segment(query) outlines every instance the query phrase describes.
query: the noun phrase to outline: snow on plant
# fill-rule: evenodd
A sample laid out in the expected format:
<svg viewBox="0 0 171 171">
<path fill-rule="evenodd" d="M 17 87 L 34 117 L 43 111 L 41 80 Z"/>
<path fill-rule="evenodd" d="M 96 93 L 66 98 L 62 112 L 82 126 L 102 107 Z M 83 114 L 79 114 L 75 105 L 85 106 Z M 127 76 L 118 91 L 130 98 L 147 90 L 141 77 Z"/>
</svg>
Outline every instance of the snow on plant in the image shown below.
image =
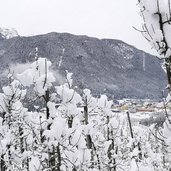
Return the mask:
<svg viewBox="0 0 171 171">
<path fill-rule="evenodd" d="M 152 46 L 154 48 L 160 53 L 158 54 L 164 55 L 165 58 L 167 58 L 171 56 L 171 49 L 170 51 L 171 46 L 170 33 L 171 29 L 170 20 L 171 13 L 169 12 L 171 11 L 170 0 L 152 0 L 154 1 L 146 0 L 139 0 L 139 4 L 140 10 L 141 15 L 144 21 L 142 35 L 148 40 Z"/>
<path fill-rule="evenodd" d="M 37 169 L 42 170 L 48 169 L 49 167 L 58 169 L 62 168 L 65 170 L 75 168 L 85 168 L 84 171 L 90 164 L 90 153 L 86 146 L 86 142 L 84 136 L 82 132 L 80 120 L 81 116 L 81 112 L 77 109 L 77 105 L 82 103 L 80 95 L 72 88 L 72 84 L 71 73 L 67 73 L 66 80 L 66 84 L 56 87 L 56 92 L 51 93 L 52 84 L 54 81 L 53 73 L 49 71 L 50 62 L 44 58 L 38 58 L 31 66 L 31 67 L 21 74 L 18 75 L 18 79 L 20 79 L 23 85 L 28 86 L 33 85 L 35 93 L 39 98 L 43 98 L 45 104 L 42 109 L 38 108 L 41 112 L 36 113 L 37 117 L 33 119 L 29 126 L 32 130 L 32 134 L 31 139 L 34 139 L 33 146 L 37 146 L 36 150 L 33 148 L 32 150 L 35 155 L 36 152 L 37 159 L 40 165 L 35 166 Z M 58 96 L 58 104 L 55 104 L 53 100 L 56 95 Z M 34 160 L 30 159 L 30 167 L 34 167 Z M 24 79 L 28 77 L 28 80 Z M 52 94 L 53 98 L 50 98 Z"/>
<path fill-rule="evenodd" d="M 168 81 L 168 85 L 167 88 L 169 92 L 167 99 L 166 97 L 166 102 L 168 103 L 170 102 L 171 84 L 171 40 L 170 36 L 171 28 L 171 4 L 170 0 L 139 0 L 140 13 L 142 17 L 144 22 L 143 25 L 143 31 L 141 31 L 141 32 L 146 39 L 147 39 L 154 49 L 159 53 L 160 57 L 164 59 L 164 68 L 166 72 Z M 165 141 L 167 148 L 165 146 L 165 150 L 169 152 L 165 154 L 169 160 L 170 156 L 171 148 L 171 133 L 170 129 L 171 121 L 170 115 L 166 109 L 165 112 L 166 116 L 166 120 L 164 124 L 164 128 L 162 140 L 163 138 L 167 141 Z M 165 105 L 164 103 L 165 109 L 166 107 L 166 103 Z M 164 102 L 165 103 L 165 99 Z"/>
<path fill-rule="evenodd" d="M 3 88 L 3 93 L 0 94 L 0 112 L 2 116 L 0 119 L 0 147 L 1 164 L 2 171 L 10 170 L 33 171 L 78 171 L 82 170 L 87 171 L 117 171 L 134 169 L 130 165 L 134 163 L 140 170 L 152 168 L 157 171 L 161 170 L 162 166 L 156 162 L 161 161 L 162 155 L 162 147 L 159 143 L 155 146 L 154 138 L 149 139 L 150 132 L 146 128 L 138 126 L 132 128 L 134 137 L 131 137 L 126 114 L 122 113 L 118 115 L 111 111 L 112 101 L 108 100 L 106 95 L 102 95 L 98 98 L 93 97 L 90 90 L 84 89 L 81 95 L 76 92 L 76 89 L 73 85 L 72 74 L 67 71 L 66 82 L 62 85 L 54 87 L 53 83 L 55 79 L 50 69 L 51 62 L 44 58 L 36 58 L 36 61 L 25 71 L 17 76 L 18 80 L 13 79 L 9 76 L 9 85 Z M 34 108 L 26 109 L 23 102 L 25 99 L 26 91 L 23 86 L 34 92 L 29 94 L 36 94 L 36 98 L 30 97 L 31 103 L 36 104 Z M 158 146 L 160 151 L 155 151 Z"/>
<path fill-rule="evenodd" d="M 35 160 L 31 160 L 30 167 L 33 166 L 33 168 L 35 167 L 39 167 L 36 169 L 43 170 L 48 169 L 50 165 L 51 166 L 53 167 L 55 160 L 54 162 L 55 153 L 53 143 L 49 137 L 53 132 L 54 131 L 50 132 L 50 128 L 51 128 L 53 122 L 56 122 L 55 117 L 56 117 L 55 108 L 54 109 L 55 104 L 51 101 L 51 95 L 50 91 L 52 87 L 52 83 L 55 81 L 55 77 L 53 75 L 53 71 L 52 73 L 49 69 L 52 63 L 45 58 L 36 58 L 36 60 L 27 70 L 22 73 L 17 75 L 17 77 L 23 85 L 28 87 L 32 85 L 34 87 L 34 91 L 37 96 L 38 99 L 42 98 L 42 108 L 39 108 L 40 112 L 37 112 L 37 117 L 32 120 L 31 121 L 28 125 L 30 128 L 32 132 L 32 137 L 30 138 L 34 139 L 33 144 L 32 152 L 37 153 L 35 157 L 35 159 L 37 155 L 37 160 L 39 160 L 40 166 L 38 165 L 34 166 L 34 163 L 31 162 Z M 34 146 L 37 146 L 36 151 L 34 147 Z M 49 131 L 48 133 L 47 135 L 47 131 Z"/>
<path fill-rule="evenodd" d="M 38 58 L 35 62 L 31 64 L 30 68 L 25 71 L 22 73 L 17 75 L 17 77 L 23 85 L 24 86 L 29 86 L 33 84 L 34 84 L 35 92 L 37 92 L 39 96 L 44 95 L 46 90 L 51 87 L 53 82 L 55 81 L 55 76 L 54 78 L 53 72 L 50 71 L 49 68 L 52 65 L 50 61 L 49 61 L 45 58 Z"/>
<path fill-rule="evenodd" d="M 71 79 L 72 74 L 71 73 L 67 73 L 66 79 L 66 83 L 62 84 L 64 85 L 56 86 L 56 90 L 57 94 L 59 97 L 60 105 L 58 109 L 61 113 L 61 114 L 68 115 L 65 117 L 74 117 L 75 115 L 79 115 L 80 111 L 77 109 L 77 105 L 82 102 L 81 96 L 76 92 L 74 88 L 72 88 L 72 77 Z"/>
<path fill-rule="evenodd" d="M 25 137 L 24 139 L 25 122 L 25 117 L 27 114 L 27 109 L 23 107 L 22 102 L 21 102 L 25 96 L 26 92 L 26 90 L 22 89 L 22 85 L 21 84 L 18 80 L 14 80 L 11 74 L 9 74 L 8 77 L 9 81 L 9 85 L 2 88 L 3 92 L 3 93 L 0 94 L 0 101 L 1 107 L 0 111 L 2 115 L 0 126 L 0 143 L 1 149 L 0 151 L 1 161 L 0 165 L 2 170 L 24 170 L 23 163 L 27 161 L 27 157 L 23 155 L 24 151 L 25 144 L 24 141 Z"/>
<path fill-rule="evenodd" d="M 66 137 L 69 141 L 66 142 L 69 143 L 64 145 L 69 148 L 67 148 L 63 151 L 64 157 L 65 158 L 71 163 L 75 163 L 74 165 L 70 164 L 70 165 L 76 169 L 76 168 L 81 169 L 81 168 L 85 170 L 89 167 L 90 163 L 90 152 L 87 148 L 86 146 L 86 142 L 85 138 L 83 134 L 83 128 L 80 122 L 84 119 L 80 110 L 78 110 L 77 106 L 83 103 L 82 100 L 81 96 L 75 91 L 72 85 L 72 74 L 67 72 L 66 79 L 66 83 L 60 86 L 56 86 L 56 90 L 60 100 L 60 104 L 57 110 L 59 115 L 64 117 L 66 119 L 67 123 L 68 130 L 66 134 L 65 135 Z M 64 164 L 63 167 L 67 167 Z"/>
</svg>

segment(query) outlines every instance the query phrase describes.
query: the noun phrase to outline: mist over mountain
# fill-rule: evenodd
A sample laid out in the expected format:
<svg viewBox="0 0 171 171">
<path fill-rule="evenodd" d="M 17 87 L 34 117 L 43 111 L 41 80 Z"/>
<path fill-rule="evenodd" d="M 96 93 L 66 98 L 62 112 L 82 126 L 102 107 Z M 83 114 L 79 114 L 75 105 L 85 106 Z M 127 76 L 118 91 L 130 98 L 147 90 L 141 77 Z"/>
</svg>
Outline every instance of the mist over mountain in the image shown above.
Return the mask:
<svg viewBox="0 0 171 171">
<path fill-rule="evenodd" d="M 19 37 L 19 36 L 7 39 L 0 34 L 0 57 L 1 61 L 0 65 L 1 73 L 1 85 L 3 83 L 5 72 L 10 65 L 14 70 L 16 69 L 20 72 L 26 63 L 34 61 L 34 51 L 37 46 L 39 55 L 39 56 L 48 58 L 52 62 L 52 66 L 57 80 L 57 84 L 63 83 L 65 79 L 65 71 L 67 70 L 73 73 L 74 85 L 78 86 L 78 89 L 87 88 L 91 89 L 94 95 L 98 95 L 105 92 L 109 97 L 122 98 L 161 98 L 161 91 L 166 85 L 166 77 L 164 72 L 161 67 L 161 61 L 157 58 L 119 40 L 93 38 L 85 36 L 78 36 L 66 33 L 48 33 L 50 34 L 40 35 L 29 37 Z"/>
</svg>

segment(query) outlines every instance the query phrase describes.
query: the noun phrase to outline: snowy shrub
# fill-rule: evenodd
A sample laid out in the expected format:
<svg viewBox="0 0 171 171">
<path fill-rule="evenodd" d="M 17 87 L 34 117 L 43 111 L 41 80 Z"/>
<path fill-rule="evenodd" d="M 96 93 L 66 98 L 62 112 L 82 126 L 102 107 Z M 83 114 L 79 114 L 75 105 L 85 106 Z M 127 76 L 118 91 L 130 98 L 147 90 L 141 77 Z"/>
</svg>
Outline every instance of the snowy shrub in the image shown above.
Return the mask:
<svg viewBox="0 0 171 171">
<path fill-rule="evenodd" d="M 62 85 L 54 87 L 54 80 L 53 72 L 50 70 L 51 62 L 45 58 L 36 58 L 35 62 L 15 79 L 10 74 L 8 77 L 10 84 L 2 88 L 3 92 L 0 95 L 0 149 L 0 167 L 2 171 L 92 171 L 124 171 L 149 169 L 159 171 L 164 168 L 160 163 L 164 154 L 162 144 L 156 143 L 155 138 L 152 134 L 154 129 L 150 132 L 147 127 L 135 126 L 131 126 L 128 121 L 126 113 L 116 114 L 111 111 L 112 102 L 107 99 L 106 95 L 102 95 L 98 98 L 93 97 L 90 90 L 84 89 L 82 94 L 77 93 L 75 88 L 72 83 L 72 74 L 67 71 L 66 76 L 66 82 Z M 35 96 L 28 99 L 33 103 L 34 108 L 28 110 L 25 106 L 25 97 L 31 95 Z"/>
</svg>

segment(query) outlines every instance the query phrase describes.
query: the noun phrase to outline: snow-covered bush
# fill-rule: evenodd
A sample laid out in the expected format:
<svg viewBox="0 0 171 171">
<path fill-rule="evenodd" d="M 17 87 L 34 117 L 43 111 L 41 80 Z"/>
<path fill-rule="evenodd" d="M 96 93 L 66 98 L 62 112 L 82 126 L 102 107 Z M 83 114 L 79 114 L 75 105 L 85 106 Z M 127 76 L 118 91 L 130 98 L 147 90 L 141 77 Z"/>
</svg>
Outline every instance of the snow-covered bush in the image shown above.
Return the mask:
<svg viewBox="0 0 171 171">
<path fill-rule="evenodd" d="M 25 96 L 26 92 L 26 91 L 18 80 L 14 80 L 11 74 L 8 75 L 9 85 L 7 86 L 2 88 L 3 92 L 3 93 L 0 94 L 0 111 L 1 115 L 0 120 L 0 143 L 1 169 L 2 171 L 7 170 L 16 170 L 16 169 L 20 170 L 24 169 L 23 166 L 27 159 L 28 158 L 24 155 L 25 143 L 25 137 L 24 133 L 27 129 L 25 124 L 27 113 L 27 109 L 23 107 L 22 102 Z"/>
<path fill-rule="evenodd" d="M 3 87 L 3 91 L 0 95 L 0 154 L 1 158 L 0 163 L 0 167 L 2 171 L 88 171 L 128 171 L 132 169 L 141 168 L 145 169 L 151 168 L 156 171 L 165 168 L 158 164 L 163 158 L 162 144 L 155 145 L 155 139 L 151 132 L 145 127 L 135 126 L 130 126 L 126 114 L 116 114 L 111 111 L 112 101 L 108 100 L 106 95 L 102 95 L 98 98 L 93 97 L 90 90 L 84 89 L 81 95 L 77 93 L 76 89 L 73 85 L 72 74 L 68 72 L 66 74 L 66 82 L 62 85 L 58 86 L 54 86 L 55 79 L 51 70 L 50 71 L 51 62 L 45 58 L 36 58 L 36 61 L 26 70 L 22 73 L 18 75 L 16 79 L 9 75 L 9 85 Z M 26 97 L 30 96 L 29 101 L 35 108 L 26 109 Z M 157 146 L 158 150 L 156 151 Z"/>
<path fill-rule="evenodd" d="M 171 4 L 170 0 L 139 0 L 140 14 L 142 16 L 143 20 L 143 28 L 142 32 L 143 36 L 147 39 L 152 46 L 159 54 L 159 58 L 163 59 L 164 60 L 163 67 L 167 75 L 168 80 L 168 84 L 167 88 L 169 93 L 168 93 L 166 100 L 164 98 L 165 103 L 167 103 L 163 106 L 166 108 L 166 104 L 170 103 L 171 99 L 170 97 L 171 89 L 171 36 L 170 38 L 171 32 Z M 171 150 L 171 118 L 170 113 L 165 110 L 166 118 L 164 125 L 164 127 L 162 141 L 164 138 L 165 142 L 165 150 L 167 151 L 165 158 L 166 160 L 163 162 L 167 161 L 171 163 L 171 158 L 170 154 Z M 169 167 L 171 168 L 171 164 L 170 165 Z"/>
</svg>

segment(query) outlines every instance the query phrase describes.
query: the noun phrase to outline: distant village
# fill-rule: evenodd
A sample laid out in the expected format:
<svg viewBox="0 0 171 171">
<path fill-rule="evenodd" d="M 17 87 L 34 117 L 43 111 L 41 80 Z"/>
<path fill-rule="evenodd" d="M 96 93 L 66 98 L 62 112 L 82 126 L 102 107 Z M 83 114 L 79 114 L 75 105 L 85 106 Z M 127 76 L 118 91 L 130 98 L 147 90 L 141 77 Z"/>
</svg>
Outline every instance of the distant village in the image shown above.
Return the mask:
<svg viewBox="0 0 171 171">
<path fill-rule="evenodd" d="M 112 108 L 112 111 L 117 112 L 129 111 L 130 113 L 143 112 L 154 112 L 159 110 L 163 110 L 165 109 L 165 105 L 163 101 L 159 101 L 157 102 L 153 100 L 146 99 L 142 100 L 136 99 L 124 99 L 122 100 L 117 100 L 114 104 Z M 171 109 L 171 105 L 169 104 L 167 104 L 166 108 L 169 109 Z"/>
<path fill-rule="evenodd" d="M 162 125 L 165 120 L 165 113 L 171 110 L 171 104 L 167 104 L 166 106 L 165 102 L 161 101 L 157 101 L 146 99 L 142 100 L 134 99 L 121 99 L 123 100 L 118 100 L 114 103 L 112 107 L 112 111 L 115 113 L 123 113 L 128 111 L 129 112 L 131 117 L 131 121 L 135 124 L 139 123 L 144 125 L 149 126 L 153 124 L 155 124 L 158 126 L 162 126 Z"/>
</svg>

